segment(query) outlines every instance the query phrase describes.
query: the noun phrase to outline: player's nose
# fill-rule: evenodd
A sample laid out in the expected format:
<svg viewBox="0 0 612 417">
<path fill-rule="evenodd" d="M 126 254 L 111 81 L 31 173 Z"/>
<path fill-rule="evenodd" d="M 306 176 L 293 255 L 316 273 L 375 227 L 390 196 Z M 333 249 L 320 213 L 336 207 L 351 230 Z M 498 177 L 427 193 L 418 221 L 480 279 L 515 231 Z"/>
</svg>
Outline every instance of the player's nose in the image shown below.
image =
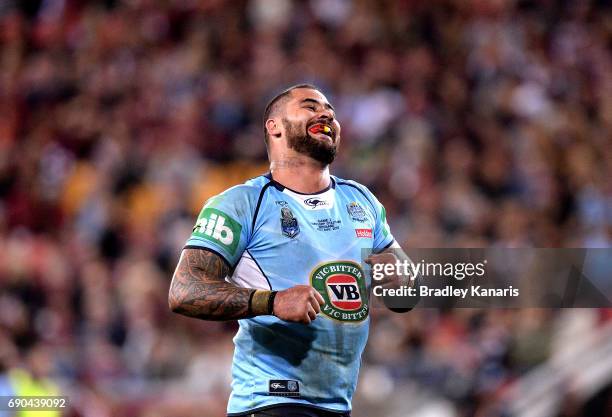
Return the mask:
<svg viewBox="0 0 612 417">
<path fill-rule="evenodd" d="M 327 108 L 324 108 L 320 110 L 319 114 L 320 114 L 319 118 L 324 118 L 330 121 L 333 121 L 334 119 L 334 114 L 332 110 Z"/>
</svg>

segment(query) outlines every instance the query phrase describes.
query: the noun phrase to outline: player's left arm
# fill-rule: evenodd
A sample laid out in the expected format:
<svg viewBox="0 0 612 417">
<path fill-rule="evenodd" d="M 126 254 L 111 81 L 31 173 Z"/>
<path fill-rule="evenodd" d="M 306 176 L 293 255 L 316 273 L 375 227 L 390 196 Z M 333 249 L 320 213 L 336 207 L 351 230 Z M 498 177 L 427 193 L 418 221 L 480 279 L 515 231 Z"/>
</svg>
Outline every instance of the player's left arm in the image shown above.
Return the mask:
<svg viewBox="0 0 612 417">
<path fill-rule="evenodd" d="M 366 258 L 364 262 L 373 267 L 378 264 L 387 265 L 385 264 L 397 265 L 398 263 L 402 264 L 412 264 L 413 262 L 409 256 L 404 251 L 398 243 L 394 240 L 391 246 L 377 253 L 373 253 Z M 389 284 L 394 285 L 406 285 L 409 287 L 415 287 L 419 277 L 405 274 L 395 274 L 386 275 L 383 279 L 378 280 L 377 284 L 385 285 Z"/>
<path fill-rule="evenodd" d="M 403 287 L 414 288 L 418 288 L 420 281 L 420 276 L 412 276 L 408 274 L 398 273 L 395 267 L 399 263 L 400 265 L 413 264 L 412 260 L 404 251 L 398 243 L 394 240 L 391 246 L 377 253 L 373 253 L 366 258 L 364 262 L 371 266 L 374 271 L 378 267 L 380 271 L 384 271 L 387 264 L 393 265 L 393 274 L 385 274 L 380 280 L 373 280 L 373 286 L 380 286 L 386 289 L 392 288 L 395 289 Z M 382 297 L 382 301 L 389 310 L 399 313 L 407 312 L 413 309 L 420 299 L 420 295 L 409 297 Z M 408 268 L 400 268 L 400 271 L 404 271 Z M 407 269 L 411 271 L 414 269 Z"/>
<path fill-rule="evenodd" d="M 363 261 L 374 268 L 376 264 L 391 264 L 395 266 L 399 263 L 403 265 L 414 263 L 401 247 L 392 235 L 391 230 L 387 222 L 386 211 L 384 207 L 373 194 L 368 191 L 371 201 L 373 204 L 375 221 L 373 233 L 373 250 L 371 255 Z M 373 286 L 382 286 L 385 288 L 395 288 L 404 287 L 414 288 L 418 287 L 420 281 L 419 277 L 412 277 L 406 274 L 390 274 L 385 276 L 382 280 L 373 280 Z M 418 297 L 410 297 L 410 299 L 395 299 L 383 298 L 384 304 L 393 311 L 409 311 L 419 301 Z M 399 304 L 403 308 L 391 308 Z"/>
</svg>

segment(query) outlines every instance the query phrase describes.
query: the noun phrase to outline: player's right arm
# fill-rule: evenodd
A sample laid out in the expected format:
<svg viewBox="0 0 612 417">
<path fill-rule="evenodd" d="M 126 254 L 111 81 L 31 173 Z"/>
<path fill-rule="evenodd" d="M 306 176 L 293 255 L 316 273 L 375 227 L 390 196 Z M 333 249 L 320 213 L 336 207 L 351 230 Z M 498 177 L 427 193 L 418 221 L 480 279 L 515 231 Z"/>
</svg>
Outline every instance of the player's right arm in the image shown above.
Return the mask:
<svg viewBox="0 0 612 417">
<path fill-rule="evenodd" d="M 208 200 L 201 211 L 192 232 L 182 253 L 171 282 L 168 300 L 170 309 L 176 313 L 191 317 L 207 320 L 233 320 L 273 314 L 283 320 L 308 324 L 314 319 L 324 301 L 318 292 L 309 286 L 301 285 L 279 292 L 268 290 L 239 287 L 226 279 L 246 249 L 251 238 L 256 209 L 255 204 L 260 198 L 260 188 L 248 185 L 241 185 L 228 189 L 223 193 Z"/>
<path fill-rule="evenodd" d="M 169 293 L 169 307 L 173 312 L 187 316 L 207 320 L 229 320 L 253 317 L 259 315 L 274 314 L 282 320 L 307 324 L 314 320 L 324 302 L 320 294 L 310 286 L 300 285 L 278 292 L 242 288 L 224 280 L 231 270 L 224 259 L 214 252 L 203 249 L 184 249 L 171 282 Z"/>
<path fill-rule="evenodd" d="M 250 295 L 253 290 L 245 288 L 241 288 L 226 282 L 225 278 L 229 272 L 229 267 L 219 255 L 204 249 L 184 249 L 182 253 L 171 282 L 168 301 L 170 309 L 176 313 L 191 317 L 209 320 L 227 320 L 244 318 L 254 316 L 248 311 Z"/>
</svg>

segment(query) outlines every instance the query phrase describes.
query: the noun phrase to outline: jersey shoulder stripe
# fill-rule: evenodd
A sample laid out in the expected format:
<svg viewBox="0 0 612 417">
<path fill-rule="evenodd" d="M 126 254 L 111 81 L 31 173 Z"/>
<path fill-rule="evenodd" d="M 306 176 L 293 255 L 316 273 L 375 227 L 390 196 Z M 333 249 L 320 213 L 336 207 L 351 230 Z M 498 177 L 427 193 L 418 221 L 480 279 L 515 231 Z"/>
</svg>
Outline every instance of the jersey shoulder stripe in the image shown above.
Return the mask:
<svg viewBox="0 0 612 417">
<path fill-rule="evenodd" d="M 261 182 L 260 178 L 265 178 L 268 180 L 263 185 L 260 190 L 255 209 L 254 213 L 252 217 L 251 227 L 251 231 L 254 231 L 257 218 L 261 205 L 262 200 L 266 191 L 271 184 L 272 186 L 272 181 L 265 176 L 261 176 L 261 177 L 258 177 L 254 180 L 259 180 L 257 181 L 261 183 Z"/>
</svg>

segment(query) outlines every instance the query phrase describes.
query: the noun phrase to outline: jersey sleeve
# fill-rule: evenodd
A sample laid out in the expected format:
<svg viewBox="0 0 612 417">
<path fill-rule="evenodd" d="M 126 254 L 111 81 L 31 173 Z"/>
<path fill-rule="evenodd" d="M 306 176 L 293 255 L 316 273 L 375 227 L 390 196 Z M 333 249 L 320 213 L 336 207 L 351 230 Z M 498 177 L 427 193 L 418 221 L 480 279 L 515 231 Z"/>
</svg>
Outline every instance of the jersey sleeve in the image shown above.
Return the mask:
<svg viewBox="0 0 612 417">
<path fill-rule="evenodd" d="M 249 243 L 253 208 L 251 198 L 253 194 L 252 187 L 241 185 L 229 189 L 222 193 L 207 200 L 197 219 L 191 235 L 184 248 L 199 248 L 211 250 L 224 258 L 231 267 L 235 266 Z"/>
<path fill-rule="evenodd" d="M 376 211 L 375 222 L 373 233 L 373 251 L 380 251 L 390 246 L 395 240 L 392 234 L 386 218 L 386 211 L 384 207 L 373 194 L 370 193 L 374 207 Z"/>
</svg>

